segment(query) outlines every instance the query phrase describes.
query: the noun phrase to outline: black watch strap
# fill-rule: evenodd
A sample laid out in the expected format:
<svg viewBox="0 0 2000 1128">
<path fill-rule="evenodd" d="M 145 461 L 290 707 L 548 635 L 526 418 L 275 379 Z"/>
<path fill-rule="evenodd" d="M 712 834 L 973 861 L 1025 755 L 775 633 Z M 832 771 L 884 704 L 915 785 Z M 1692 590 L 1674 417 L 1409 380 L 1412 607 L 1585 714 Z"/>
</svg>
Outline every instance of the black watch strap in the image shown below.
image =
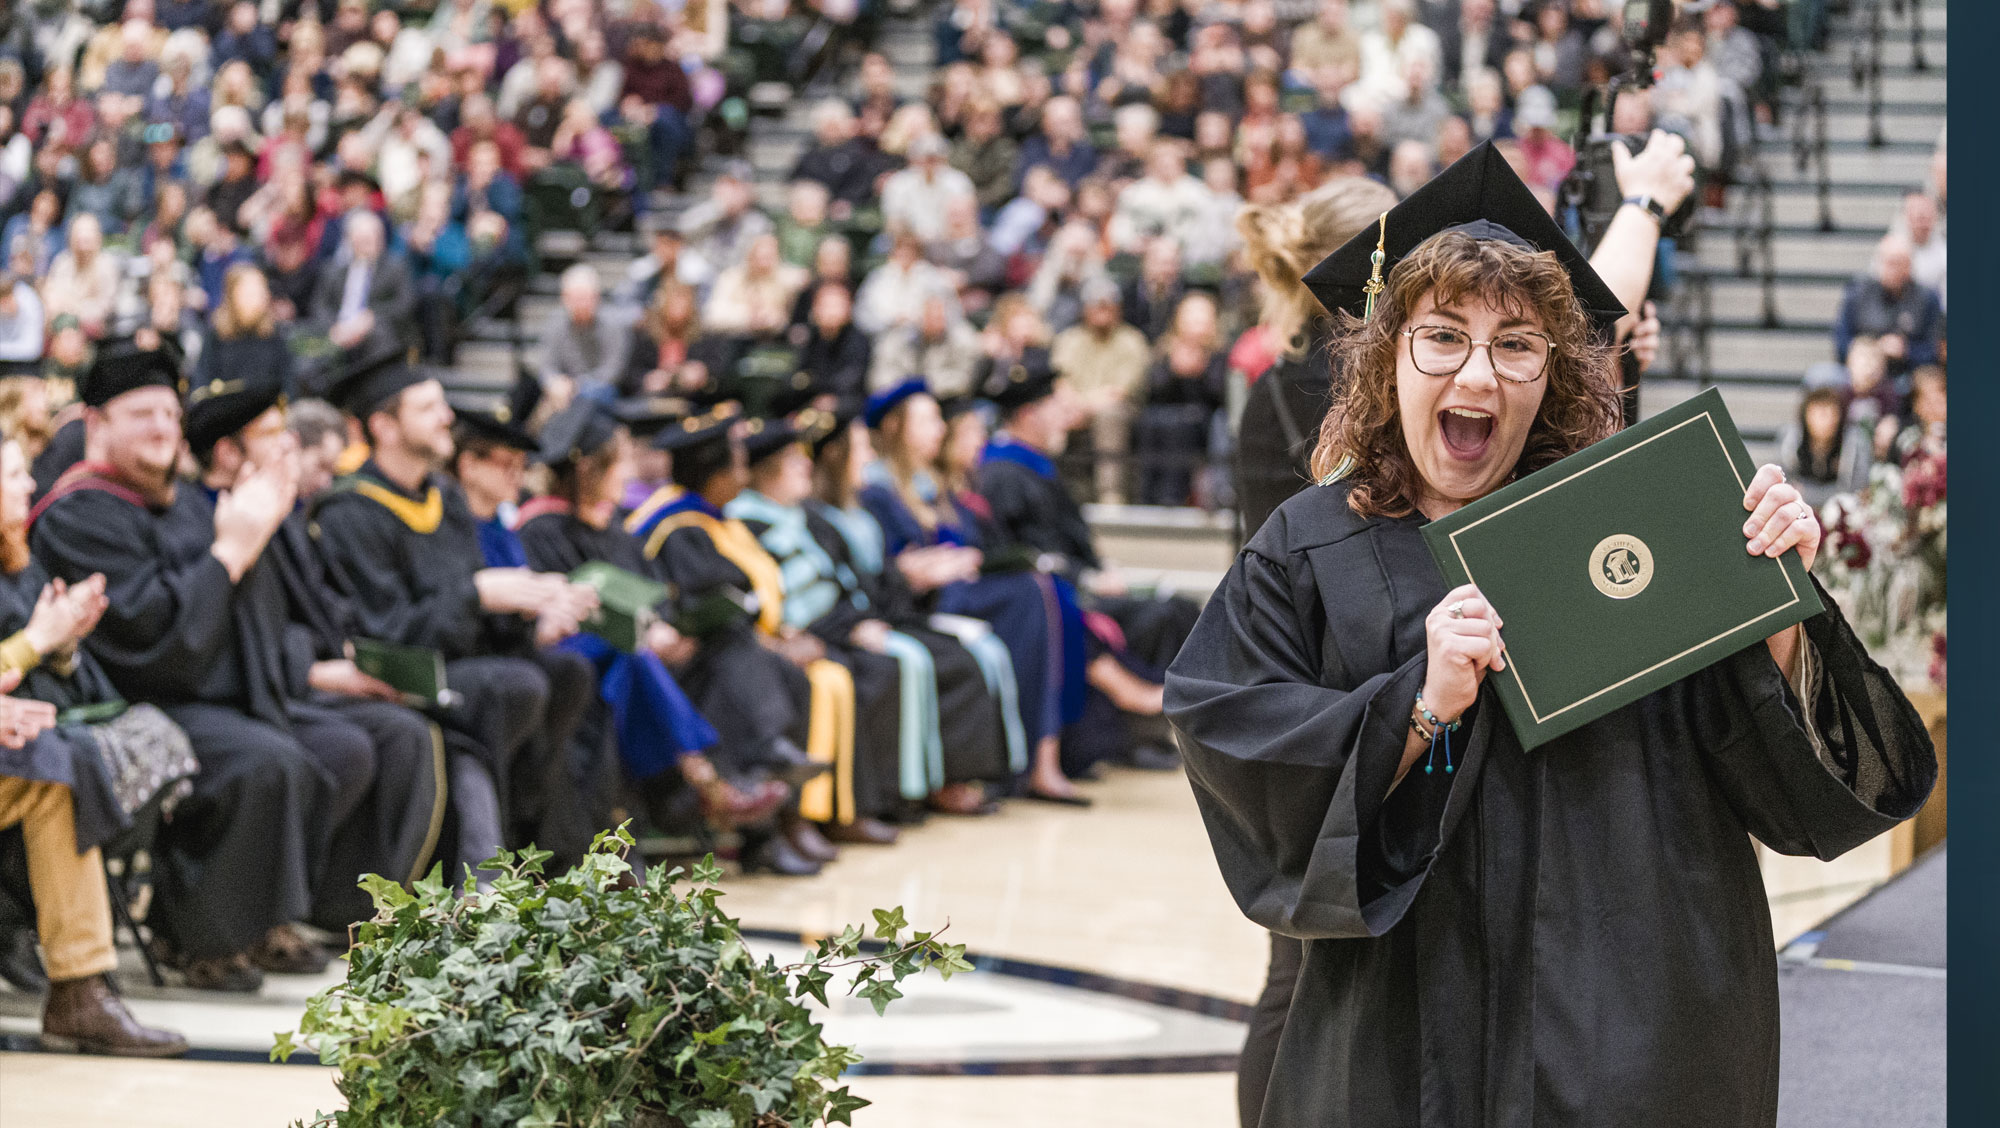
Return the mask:
<svg viewBox="0 0 2000 1128">
<path fill-rule="evenodd" d="M 1634 195 L 1623 198 L 1622 204 L 1637 206 L 1648 212 L 1656 221 L 1664 225 L 1666 218 L 1666 212 L 1659 202 L 1649 195 Z"/>
</svg>

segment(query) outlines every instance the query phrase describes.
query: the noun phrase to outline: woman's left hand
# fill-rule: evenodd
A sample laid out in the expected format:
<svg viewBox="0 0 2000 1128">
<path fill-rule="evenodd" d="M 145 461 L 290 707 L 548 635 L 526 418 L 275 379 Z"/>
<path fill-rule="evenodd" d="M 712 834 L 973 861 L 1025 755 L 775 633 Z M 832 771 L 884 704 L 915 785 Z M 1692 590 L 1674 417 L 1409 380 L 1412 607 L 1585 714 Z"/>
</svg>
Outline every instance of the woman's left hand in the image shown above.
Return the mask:
<svg viewBox="0 0 2000 1128">
<path fill-rule="evenodd" d="M 1748 552 L 1773 558 L 1796 546 L 1802 563 L 1808 570 L 1813 565 L 1823 532 L 1814 508 L 1804 500 L 1797 488 L 1786 481 L 1783 470 L 1775 464 L 1766 464 L 1759 468 L 1744 497 L 1743 506 L 1752 513 L 1744 526 Z"/>
</svg>

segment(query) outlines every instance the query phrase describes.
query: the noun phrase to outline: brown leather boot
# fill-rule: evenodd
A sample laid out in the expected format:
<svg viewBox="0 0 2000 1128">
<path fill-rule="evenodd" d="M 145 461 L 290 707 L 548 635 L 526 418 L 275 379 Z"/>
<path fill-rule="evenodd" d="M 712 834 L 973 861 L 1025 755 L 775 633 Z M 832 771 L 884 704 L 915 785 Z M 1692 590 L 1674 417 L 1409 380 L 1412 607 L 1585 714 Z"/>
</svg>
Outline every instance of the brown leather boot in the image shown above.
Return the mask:
<svg viewBox="0 0 2000 1128">
<path fill-rule="evenodd" d="M 837 860 L 839 849 L 811 822 L 799 819 L 785 826 L 784 835 L 798 852 L 815 862 L 823 864 Z"/>
<path fill-rule="evenodd" d="M 319 974 L 325 970 L 332 956 L 327 951 L 292 924 L 282 924 L 273 927 L 248 954 L 251 962 L 265 972 L 283 974 Z"/>
<path fill-rule="evenodd" d="M 108 1055 L 153 1058 L 180 1057 L 188 1051 L 188 1042 L 178 1033 L 144 1027 L 134 1017 L 111 987 L 106 976 L 97 975 L 84 978 L 51 982 L 43 1013 L 42 1042 L 52 1048 Z"/>
</svg>

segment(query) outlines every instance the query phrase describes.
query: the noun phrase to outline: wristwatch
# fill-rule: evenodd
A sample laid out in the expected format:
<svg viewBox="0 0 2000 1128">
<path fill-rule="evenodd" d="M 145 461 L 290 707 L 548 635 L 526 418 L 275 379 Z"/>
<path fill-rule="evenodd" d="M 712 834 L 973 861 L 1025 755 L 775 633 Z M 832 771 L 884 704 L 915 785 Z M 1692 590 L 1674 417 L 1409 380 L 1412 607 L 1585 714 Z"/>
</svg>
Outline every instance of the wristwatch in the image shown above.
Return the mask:
<svg viewBox="0 0 2000 1128">
<path fill-rule="evenodd" d="M 1664 225 L 1666 218 L 1666 210 L 1650 195 L 1640 194 L 1626 197 L 1622 200 L 1622 204 L 1636 206 L 1642 209 L 1654 218 L 1657 223 Z"/>
</svg>

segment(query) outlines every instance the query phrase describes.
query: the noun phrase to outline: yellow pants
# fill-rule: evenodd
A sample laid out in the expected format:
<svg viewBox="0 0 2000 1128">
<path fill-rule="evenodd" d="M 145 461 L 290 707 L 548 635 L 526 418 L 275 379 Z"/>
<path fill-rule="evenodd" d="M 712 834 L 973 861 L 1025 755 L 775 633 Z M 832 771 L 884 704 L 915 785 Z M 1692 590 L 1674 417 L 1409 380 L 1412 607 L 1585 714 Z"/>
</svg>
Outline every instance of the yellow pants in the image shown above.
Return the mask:
<svg viewBox="0 0 2000 1128">
<path fill-rule="evenodd" d="M 112 971 L 116 962 L 107 886 L 98 849 L 78 853 L 70 791 L 62 784 L 0 776 L 0 830 L 21 824 L 26 847 L 30 884 L 37 910 L 37 926 L 47 975 L 54 981 L 78 979 Z"/>
</svg>

